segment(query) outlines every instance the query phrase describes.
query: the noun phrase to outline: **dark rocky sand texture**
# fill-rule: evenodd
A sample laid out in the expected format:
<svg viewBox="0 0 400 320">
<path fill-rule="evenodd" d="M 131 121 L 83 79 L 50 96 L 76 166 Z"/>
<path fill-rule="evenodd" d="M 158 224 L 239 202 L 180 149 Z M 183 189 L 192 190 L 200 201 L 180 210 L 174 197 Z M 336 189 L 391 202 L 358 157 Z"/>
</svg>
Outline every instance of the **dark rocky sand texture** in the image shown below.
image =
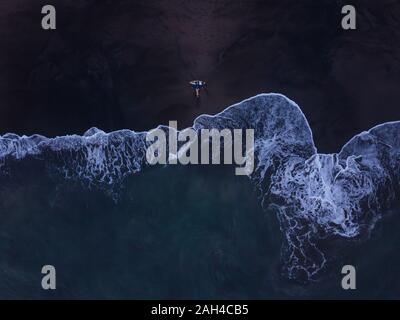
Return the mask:
<svg viewBox="0 0 400 320">
<path fill-rule="evenodd" d="M 45 31 L 41 29 L 41 7 L 49 1 L 36 0 L 3 0 L 0 4 L 0 133 L 15 132 L 19 134 L 39 133 L 49 135 L 83 132 L 93 125 L 105 130 L 127 128 L 138 130 L 148 129 L 171 120 L 177 120 L 181 126 L 191 125 L 193 118 L 202 113 L 216 113 L 231 104 L 261 92 L 277 92 L 285 94 L 301 106 L 311 124 L 318 148 L 325 152 L 337 151 L 342 144 L 355 134 L 382 122 L 400 119 L 399 97 L 400 61 L 400 2 L 391 0 L 352 1 L 358 9 L 358 30 L 345 32 L 340 28 L 342 1 L 246 0 L 171 0 L 167 1 L 155 0 L 79 0 L 73 1 L 53 0 L 58 16 L 57 31 Z M 201 102 L 197 103 L 187 82 L 194 78 L 200 78 L 208 82 L 208 90 L 201 95 Z"/>
</svg>

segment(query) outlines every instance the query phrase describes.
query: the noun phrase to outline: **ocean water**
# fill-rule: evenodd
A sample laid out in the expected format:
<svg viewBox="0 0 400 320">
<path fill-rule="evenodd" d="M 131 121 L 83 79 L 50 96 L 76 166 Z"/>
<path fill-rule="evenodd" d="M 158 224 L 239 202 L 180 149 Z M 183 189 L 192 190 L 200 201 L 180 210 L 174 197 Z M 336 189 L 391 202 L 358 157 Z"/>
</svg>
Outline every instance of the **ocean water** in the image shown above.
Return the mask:
<svg viewBox="0 0 400 320">
<path fill-rule="evenodd" d="M 374 231 L 371 239 L 362 243 L 349 242 L 341 252 L 336 252 L 325 273 L 316 281 L 309 283 L 288 280 L 282 272 L 281 250 L 282 236 L 275 212 L 262 210 L 256 191 L 247 178 L 233 175 L 231 167 L 191 167 L 175 166 L 154 168 L 145 174 L 128 179 L 122 186 L 121 195 L 117 202 L 102 191 L 90 190 L 78 183 L 62 183 L 42 173 L 44 169 L 36 163 L 20 164 L 12 178 L 2 178 L 0 192 L 0 254 L 0 298 L 73 298 L 196 299 L 208 299 L 381 298 L 398 298 L 400 261 L 400 235 L 397 231 L 399 223 L 397 211 L 386 217 Z M 357 266 L 357 290 L 347 292 L 341 289 L 341 267 L 344 263 Z M 46 264 L 55 265 L 57 273 L 57 290 L 48 292 L 41 289 L 41 267 Z"/>
<path fill-rule="evenodd" d="M 0 298 L 34 298 L 239 299 L 374 298 L 396 298 L 400 287 L 398 273 L 400 264 L 398 222 L 400 179 L 400 122 L 386 123 L 355 136 L 336 154 L 319 154 L 314 144 L 311 129 L 299 106 L 282 95 L 264 93 L 230 107 L 215 116 L 201 116 L 194 121 L 193 129 L 255 129 L 254 147 L 255 169 L 249 176 L 235 176 L 233 166 L 183 166 L 179 165 L 149 166 L 145 157 L 147 145 L 144 134 L 126 130 L 109 133 L 93 128 L 82 135 L 48 138 L 36 135 L 29 137 L 8 134 L 0 137 Z M 344 291 L 341 286 L 341 268 L 348 264 L 355 265 L 357 272 L 357 290 Z M 44 292 L 41 287 L 43 265 L 54 265 L 57 272 L 57 290 Z M 165 133 L 172 129 L 164 127 Z"/>
<path fill-rule="evenodd" d="M 178 167 L 156 168 L 147 174 L 135 176 L 124 183 L 118 203 L 101 191 L 90 190 L 77 184 L 60 185 L 51 179 L 44 179 L 40 169 L 33 171 L 28 167 L 18 170 L 19 174 L 8 181 L 2 181 L 1 196 L 1 274 L 0 296 L 33 298 L 46 296 L 40 285 L 41 267 L 46 264 L 53 264 L 57 270 L 57 290 L 48 295 L 52 297 L 95 298 L 237 298 L 261 295 L 260 277 L 267 277 L 271 260 L 277 269 L 279 258 L 279 246 L 274 246 L 269 238 L 267 218 L 261 209 L 252 186 L 244 177 L 237 178 L 225 169 Z"/>
</svg>

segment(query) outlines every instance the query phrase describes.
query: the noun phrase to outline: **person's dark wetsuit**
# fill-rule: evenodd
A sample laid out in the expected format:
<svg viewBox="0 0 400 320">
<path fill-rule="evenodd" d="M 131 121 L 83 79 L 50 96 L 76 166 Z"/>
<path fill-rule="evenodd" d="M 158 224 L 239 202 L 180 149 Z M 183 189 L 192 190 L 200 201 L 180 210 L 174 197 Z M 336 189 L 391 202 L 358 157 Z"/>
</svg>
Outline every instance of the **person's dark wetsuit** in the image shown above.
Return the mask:
<svg viewBox="0 0 400 320">
<path fill-rule="evenodd" d="M 199 98 L 200 96 L 200 90 L 205 88 L 206 82 L 199 80 L 194 80 L 190 82 L 190 83 L 192 87 L 195 92 L 196 97 Z"/>
</svg>

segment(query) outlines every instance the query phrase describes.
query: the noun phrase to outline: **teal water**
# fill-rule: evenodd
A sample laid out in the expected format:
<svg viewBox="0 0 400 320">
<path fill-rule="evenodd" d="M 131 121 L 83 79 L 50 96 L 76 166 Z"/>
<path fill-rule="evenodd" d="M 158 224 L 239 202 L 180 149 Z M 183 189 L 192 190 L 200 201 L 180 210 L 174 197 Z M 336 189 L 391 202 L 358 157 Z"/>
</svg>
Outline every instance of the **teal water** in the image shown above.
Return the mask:
<svg viewBox="0 0 400 320">
<path fill-rule="evenodd" d="M 153 168 L 147 172 L 130 177 L 123 185 L 117 202 L 100 190 L 90 189 L 77 183 L 58 181 L 46 174 L 40 163 L 18 164 L 11 176 L 1 178 L 0 191 L 0 298 L 85 298 L 182 299 L 250 299 L 363 298 L 398 298 L 400 290 L 400 234 L 397 230 L 400 225 L 398 215 L 394 212 L 380 223 L 369 240 L 362 243 L 351 242 L 341 243 L 327 269 L 316 282 L 305 284 L 289 281 L 282 275 L 280 256 L 282 237 L 274 211 L 262 210 L 257 194 L 247 178 L 235 176 L 232 167 L 196 167 L 171 166 Z M 57 290 L 48 292 L 41 289 L 41 267 L 47 264 L 55 265 L 57 272 Z M 357 290 L 345 291 L 341 289 L 341 267 L 345 264 L 353 264 L 357 270 Z"/>
</svg>

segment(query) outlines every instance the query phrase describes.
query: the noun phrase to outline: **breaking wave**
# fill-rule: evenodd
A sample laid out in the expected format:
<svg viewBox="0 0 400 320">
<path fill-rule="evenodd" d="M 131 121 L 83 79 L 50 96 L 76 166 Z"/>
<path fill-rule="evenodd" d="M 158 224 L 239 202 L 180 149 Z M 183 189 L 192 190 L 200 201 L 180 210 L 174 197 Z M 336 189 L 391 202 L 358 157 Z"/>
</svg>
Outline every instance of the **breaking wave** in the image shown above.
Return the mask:
<svg viewBox="0 0 400 320">
<path fill-rule="evenodd" d="M 280 94 L 261 94 L 234 105 L 215 115 L 203 115 L 194 120 L 194 130 L 205 129 L 255 129 L 255 170 L 249 177 L 259 191 L 263 207 L 275 209 L 284 238 L 282 249 L 283 271 L 289 279 L 314 280 L 327 264 L 329 253 L 318 244 L 325 239 L 355 239 L 368 235 L 382 215 L 398 198 L 400 187 L 400 122 L 385 123 L 352 138 L 337 154 L 319 154 L 316 149 L 308 122 L 299 107 L 292 101 Z M 20 137 L 14 134 L 6 134 L 0 137 L 0 175 L 9 174 L 10 163 L 33 159 L 43 162 L 50 172 L 58 175 L 64 179 L 77 181 L 106 190 L 114 190 L 126 177 L 142 171 L 148 166 L 146 159 L 146 132 L 123 130 L 107 133 L 93 127 L 82 136 L 74 135 L 51 138 L 38 135 Z"/>
</svg>

